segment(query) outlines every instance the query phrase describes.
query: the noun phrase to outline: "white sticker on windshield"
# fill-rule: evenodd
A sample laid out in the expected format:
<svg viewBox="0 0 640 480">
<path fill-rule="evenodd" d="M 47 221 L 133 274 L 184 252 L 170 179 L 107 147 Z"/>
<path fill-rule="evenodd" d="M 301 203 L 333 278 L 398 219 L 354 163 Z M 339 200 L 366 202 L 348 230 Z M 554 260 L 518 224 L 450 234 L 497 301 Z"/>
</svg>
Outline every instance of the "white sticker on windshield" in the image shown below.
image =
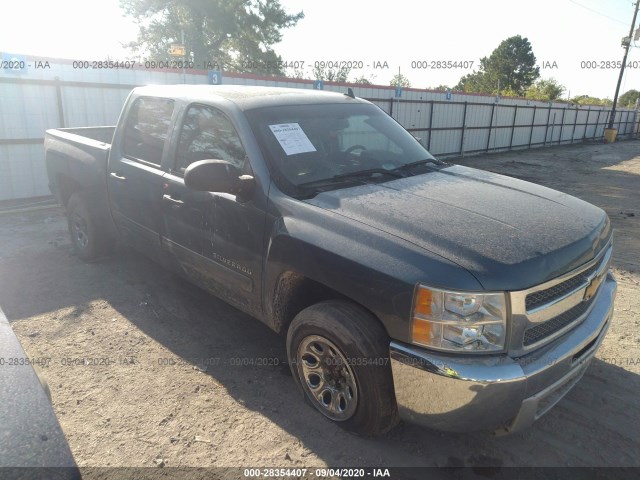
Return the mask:
<svg viewBox="0 0 640 480">
<path fill-rule="evenodd" d="M 269 127 L 287 155 L 292 155 L 316 151 L 314 146 L 301 128 L 298 123 L 289 123 L 287 124 L 268 125 Z"/>
</svg>

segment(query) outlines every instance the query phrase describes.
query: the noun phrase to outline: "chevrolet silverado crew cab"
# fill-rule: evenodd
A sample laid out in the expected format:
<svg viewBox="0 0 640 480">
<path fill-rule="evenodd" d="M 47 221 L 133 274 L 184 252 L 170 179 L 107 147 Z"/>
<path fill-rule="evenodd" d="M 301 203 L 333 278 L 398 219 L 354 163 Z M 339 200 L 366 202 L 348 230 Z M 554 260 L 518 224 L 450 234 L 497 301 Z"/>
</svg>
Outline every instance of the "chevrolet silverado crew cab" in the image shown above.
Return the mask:
<svg viewBox="0 0 640 480">
<path fill-rule="evenodd" d="M 308 402 L 329 419 L 358 434 L 378 434 L 392 427 L 401 418 L 436 429 L 452 431 L 490 430 L 508 432 L 524 428 L 550 409 L 582 376 L 610 326 L 617 283 L 611 273 L 612 227 L 603 210 L 566 194 L 512 178 L 439 161 L 393 119 L 376 106 L 351 94 L 259 87 L 181 85 L 139 87 L 130 93 L 116 126 L 47 130 L 45 144 L 50 189 L 67 211 L 70 235 L 79 257 L 88 261 L 108 253 L 116 237 L 286 336 L 287 353 L 294 380 Z"/>
</svg>

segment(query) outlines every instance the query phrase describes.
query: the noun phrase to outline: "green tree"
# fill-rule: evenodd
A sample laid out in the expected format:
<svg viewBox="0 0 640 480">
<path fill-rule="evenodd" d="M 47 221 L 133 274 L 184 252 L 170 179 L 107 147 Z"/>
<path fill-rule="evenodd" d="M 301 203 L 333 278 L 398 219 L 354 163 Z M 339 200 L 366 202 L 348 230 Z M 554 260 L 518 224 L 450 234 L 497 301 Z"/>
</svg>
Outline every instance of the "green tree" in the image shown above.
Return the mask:
<svg viewBox="0 0 640 480">
<path fill-rule="evenodd" d="M 565 87 L 556 80 L 552 78 L 548 79 L 541 79 L 526 90 L 526 98 L 549 101 L 560 99 L 565 91 Z"/>
<path fill-rule="evenodd" d="M 446 85 L 442 84 L 434 87 L 427 87 L 427 90 L 446 91 L 450 89 L 450 87 Z"/>
<path fill-rule="evenodd" d="M 463 76 L 454 88 L 467 92 L 488 93 L 493 94 L 507 90 L 519 96 L 524 95 L 526 90 L 539 78 L 539 69 L 536 65 L 536 58 L 533 53 L 531 45 L 527 38 L 516 35 L 502 41 L 489 57 L 481 57 L 479 71 Z"/>
<path fill-rule="evenodd" d="M 602 99 L 594 97 L 587 95 L 582 95 L 574 97 L 570 100 L 573 104 L 581 105 L 591 105 L 606 106 L 610 106 L 613 104 L 612 100 L 608 98 Z"/>
<path fill-rule="evenodd" d="M 168 52 L 171 44 L 181 43 L 183 34 L 188 58 L 201 68 L 206 68 L 207 63 L 215 64 L 228 70 L 269 74 L 281 74 L 280 58 L 271 47 L 282 39 L 281 29 L 293 26 L 304 17 L 303 12 L 287 14 L 278 0 L 120 0 L 120 5 L 126 14 L 134 18 L 140 28 L 137 40 L 125 45 L 151 60 L 166 60 L 170 58 Z"/>
<path fill-rule="evenodd" d="M 453 88 L 454 90 L 462 92 L 469 91 L 469 92 L 473 91 L 472 82 L 481 75 L 474 70 L 474 72 L 470 74 L 464 75 Z"/>
<path fill-rule="evenodd" d="M 633 108 L 636 106 L 636 102 L 640 97 L 640 92 L 634 89 L 630 89 L 619 97 L 618 101 L 618 105 L 622 107 L 629 107 Z"/>
<path fill-rule="evenodd" d="M 307 77 L 304 72 L 304 69 L 298 68 L 297 69 L 293 68 L 295 69 L 288 69 L 285 71 L 285 75 L 287 78 L 302 79 L 307 79 Z"/>
<path fill-rule="evenodd" d="M 373 79 L 376 77 L 373 75 L 369 76 L 368 78 L 363 75 L 361 75 L 361 76 L 353 80 L 353 83 L 357 84 L 366 85 L 372 85 L 373 83 Z"/>
<path fill-rule="evenodd" d="M 399 86 L 405 88 L 411 87 L 411 84 L 408 78 L 399 72 L 398 74 L 394 75 L 394 76 L 390 82 L 391 87 L 392 86 Z"/>
<path fill-rule="evenodd" d="M 332 68 L 324 67 L 317 65 L 312 69 L 312 75 L 313 79 L 328 81 L 333 82 L 346 82 L 351 69 L 345 66 Z"/>
<path fill-rule="evenodd" d="M 521 95 L 516 91 L 508 87 L 504 89 L 501 88 L 499 94 L 503 97 L 520 97 Z"/>
</svg>

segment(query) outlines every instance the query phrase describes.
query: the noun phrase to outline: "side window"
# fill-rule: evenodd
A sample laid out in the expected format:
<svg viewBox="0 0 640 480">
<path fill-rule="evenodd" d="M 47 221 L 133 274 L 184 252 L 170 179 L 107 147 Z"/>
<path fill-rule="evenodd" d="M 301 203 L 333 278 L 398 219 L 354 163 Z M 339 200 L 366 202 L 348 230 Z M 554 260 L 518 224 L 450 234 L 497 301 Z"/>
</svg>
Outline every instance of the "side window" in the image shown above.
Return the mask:
<svg viewBox="0 0 640 480">
<path fill-rule="evenodd" d="M 160 166 L 165 142 L 167 138 L 174 106 L 173 100 L 154 97 L 139 97 L 132 106 L 125 123 L 123 152 L 124 156 Z"/>
<path fill-rule="evenodd" d="M 245 163 L 246 154 L 241 143 L 240 138 L 232 124 L 224 114 L 214 108 L 201 105 L 194 105 L 189 108 L 186 114 L 180 134 L 176 159 L 176 171 L 183 172 L 192 163 L 199 160 L 212 159 L 226 160 L 242 170 Z"/>
</svg>

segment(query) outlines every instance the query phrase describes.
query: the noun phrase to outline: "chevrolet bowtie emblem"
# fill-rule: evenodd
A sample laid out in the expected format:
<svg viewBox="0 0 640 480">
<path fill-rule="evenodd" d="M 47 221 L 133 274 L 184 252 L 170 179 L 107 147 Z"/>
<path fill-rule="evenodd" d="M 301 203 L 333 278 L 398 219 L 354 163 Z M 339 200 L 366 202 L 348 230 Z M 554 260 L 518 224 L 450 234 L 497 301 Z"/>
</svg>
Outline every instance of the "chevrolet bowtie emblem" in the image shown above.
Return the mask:
<svg viewBox="0 0 640 480">
<path fill-rule="evenodd" d="M 607 270 L 605 270 L 602 272 L 592 280 L 585 290 L 585 295 L 584 293 L 583 301 L 587 301 L 591 299 L 596 293 L 599 287 L 603 280 Z"/>
</svg>

